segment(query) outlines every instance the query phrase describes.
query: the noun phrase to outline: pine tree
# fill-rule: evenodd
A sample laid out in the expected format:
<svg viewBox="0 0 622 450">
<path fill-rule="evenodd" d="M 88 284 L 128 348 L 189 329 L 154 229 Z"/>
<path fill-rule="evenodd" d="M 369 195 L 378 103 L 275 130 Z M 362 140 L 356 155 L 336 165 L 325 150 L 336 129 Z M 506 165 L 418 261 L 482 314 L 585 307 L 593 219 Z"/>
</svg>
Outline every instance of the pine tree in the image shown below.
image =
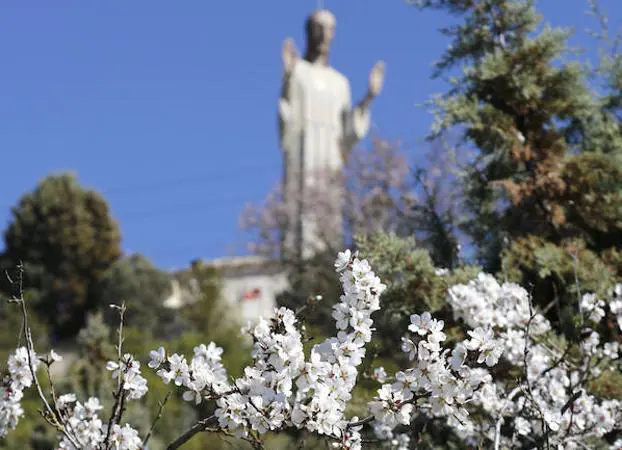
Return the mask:
<svg viewBox="0 0 622 450">
<path fill-rule="evenodd" d="M 453 41 L 436 65 L 436 75 L 450 75 L 452 84 L 449 92 L 433 100 L 436 119 L 432 138 L 450 130 L 461 130 L 466 145 L 476 149 L 477 156 L 466 169 L 463 180 L 469 217 L 462 225 L 476 247 L 478 261 L 489 271 L 497 271 L 524 284 L 533 286 L 534 298 L 544 304 L 555 299 L 563 316 L 573 309 L 578 287 L 603 293 L 622 272 L 622 152 L 622 137 L 620 125 L 620 68 L 614 64 L 608 73 L 608 94 L 600 96 L 589 84 L 585 65 L 567 60 L 569 30 L 542 26 L 533 1 L 511 0 L 421 0 L 418 7 L 445 10 L 460 17 L 460 24 L 441 30 Z"/>
<path fill-rule="evenodd" d="M 121 255 L 120 234 L 117 223 L 111 218 L 106 201 L 98 193 L 82 188 L 71 174 L 48 176 L 40 182 L 34 191 L 23 196 L 16 207 L 12 208 L 12 218 L 4 234 L 5 248 L 2 267 L 11 272 L 23 261 L 24 267 L 24 288 L 37 290 L 38 300 L 34 303 L 38 314 L 47 318 L 60 336 L 74 335 L 84 323 L 86 312 L 95 308 L 98 301 L 99 283 L 106 271 Z M 0 288 L 9 295 L 15 295 L 15 285 L 5 282 Z"/>
</svg>

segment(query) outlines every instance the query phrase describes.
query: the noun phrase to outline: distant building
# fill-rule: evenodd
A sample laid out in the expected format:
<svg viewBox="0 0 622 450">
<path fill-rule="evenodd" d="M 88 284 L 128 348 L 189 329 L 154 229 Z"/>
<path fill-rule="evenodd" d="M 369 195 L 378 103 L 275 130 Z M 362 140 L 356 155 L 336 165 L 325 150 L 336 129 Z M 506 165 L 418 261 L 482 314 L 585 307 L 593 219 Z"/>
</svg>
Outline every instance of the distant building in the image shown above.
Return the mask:
<svg viewBox="0 0 622 450">
<path fill-rule="evenodd" d="M 287 277 L 278 261 L 271 260 L 257 256 L 244 256 L 238 257 L 223 258 L 203 262 L 207 266 L 218 270 L 222 284 L 221 295 L 224 302 L 239 311 L 239 315 L 242 323 L 257 320 L 260 316 L 267 317 L 271 316 L 276 304 L 276 297 L 288 287 Z M 191 283 L 187 286 L 181 286 L 178 280 L 172 280 L 172 294 L 163 302 L 166 307 L 176 309 L 186 304 L 192 303 L 199 294 L 197 285 Z"/>
<path fill-rule="evenodd" d="M 258 256 L 245 256 L 243 257 L 226 258 L 210 261 L 208 265 L 218 269 L 222 278 L 222 296 L 228 304 L 239 306 L 243 321 L 256 320 L 259 316 L 270 317 L 276 305 L 276 297 L 288 288 L 287 276 L 278 261 L 269 260 Z"/>
</svg>

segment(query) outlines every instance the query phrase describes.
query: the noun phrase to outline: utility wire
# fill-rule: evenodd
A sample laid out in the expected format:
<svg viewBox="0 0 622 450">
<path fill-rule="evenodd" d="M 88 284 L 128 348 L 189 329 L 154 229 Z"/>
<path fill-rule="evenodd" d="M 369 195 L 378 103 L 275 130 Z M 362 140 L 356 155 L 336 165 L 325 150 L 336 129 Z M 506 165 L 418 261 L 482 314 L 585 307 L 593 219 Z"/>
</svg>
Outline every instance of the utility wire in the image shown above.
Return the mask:
<svg viewBox="0 0 622 450">
<path fill-rule="evenodd" d="M 190 203 L 144 211 L 127 211 L 120 214 L 111 214 L 113 220 L 122 215 L 124 219 L 120 220 L 121 228 L 125 224 L 138 222 L 149 219 L 153 219 L 160 216 L 166 216 L 173 219 L 180 219 L 171 223 L 167 219 L 166 226 L 173 227 L 179 232 L 182 224 L 188 221 L 185 217 L 196 214 L 204 214 L 211 220 L 214 216 L 213 212 L 210 208 L 217 204 L 231 204 L 238 206 L 243 202 L 248 202 L 248 196 L 239 196 L 226 198 L 204 200 L 200 202 Z M 152 255 L 152 258 L 161 257 L 181 257 L 190 253 L 194 253 L 200 259 L 201 248 L 205 247 L 205 243 L 199 242 L 198 243 L 182 247 L 158 249 L 138 253 L 148 254 Z M 128 252 L 128 254 L 137 252 L 137 250 Z M 162 225 L 165 222 L 157 222 Z M 180 217 L 183 213 L 184 218 Z"/>
<path fill-rule="evenodd" d="M 215 171 L 206 173 L 199 175 L 188 176 L 176 178 L 164 179 L 148 182 L 105 188 L 100 191 L 104 194 L 132 192 L 147 191 L 157 190 L 168 187 L 189 185 L 193 184 L 210 182 L 216 180 L 232 179 L 244 175 L 264 173 L 268 173 L 273 170 L 279 168 L 279 164 L 232 169 L 224 171 Z"/>
<path fill-rule="evenodd" d="M 117 193 L 132 193 L 156 191 L 177 186 L 195 185 L 201 183 L 209 183 L 216 180 L 221 180 L 232 179 L 255 174 L 266 174 L 280 167 L 279 163 L 268 165 L 258 166 L 235 169 L 207 172 L 203 174 L 182 177 L 163 179 L 142 183 L 127 185 L 113 186 L 108 188 L 100 189 L 89 187 L 85 187 L 85 189 L 93 189 L 105 195 Z M 18 205 L 19 199 L 15 203 L 2 205 L 2 209 L 9 209 Z M 223 199 L 222 202 L 219 198 L 215 203 L 226 203 L 229 201 L 239 201 L 239 199 Z"/>
<path fill-rule="evenodd" d="M 117 213 L 114 215 L 123 217 L 123 222 L 130 222 L 154 217 L 164 215 L 175 215 L 181 213 L 193 212 L 194 213 L 212 213 L 209 209 L 215 205 L 228 204 L 233 204 L 238 206 L 240 202 L 248 202 L 248 196 L 240 196 L 237 197 L 210 199 L 192 203 L 172 205 L 162 208 L 144 211 L 129 211 Z"/>
<path fill-rule="evenodd" d="M 243 177 L 247 178 L 255 174 L 269 173 L 281 167 L 279 163 L 266 165 L 225 170 L 210 171 L 203 174 L 172 178 L 168 178 L 147 182 L 124 185 L 112 186 L 98 191 L 103 194 L 150 192 L 169 188 L 210 183 L 217 180 L 236 179 Z M 249 202 L 249 196 L 238 196 L 234 197 L 224 197 L 207 199 L 185 204 L 175 204 L 144 211 L 128 211 L 114 212 L 110 207 L 110 213 L 113 218 L 118 218 L 121 225 L 155 218 L 163 216 L 180 219 L 181 214 L 185 217 L 196 214 L 204 214 L 213 217 L 214 213 L 212 209 L 216 206 L 231 204 L 237 206 Z M 202 244 L 190 246 L 155 250 L 145 252 L 157 257 L 182 257 L 189 253 L 200 254 Z M 5 205 L 6 209 L 17 206 L 19 200 L 13 204 Z M 98 190 L 94 187 L 84 187 L 88 189 Z"/>
</svg>

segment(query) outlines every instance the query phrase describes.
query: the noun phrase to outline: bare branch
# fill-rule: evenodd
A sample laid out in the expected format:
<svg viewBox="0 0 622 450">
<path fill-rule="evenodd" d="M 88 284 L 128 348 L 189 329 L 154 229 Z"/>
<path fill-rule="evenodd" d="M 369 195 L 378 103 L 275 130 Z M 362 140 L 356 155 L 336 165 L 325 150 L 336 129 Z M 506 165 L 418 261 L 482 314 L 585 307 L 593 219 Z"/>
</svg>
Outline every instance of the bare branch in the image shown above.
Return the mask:
<svg viewBox="0 0 622 450">
<path fill-rule="evenodd" d="M 169 390 L 163 400 L 158 402 L 159 407 L 157 413 L 147 434 L 143 440 L 143 448 L 147 444 L 152 435 L 154 430 L 157 423 L 160 419 L 162 415 L 164 407 L 165 406 L 173 391 Z"/>
<path fill-rule="evenodd" d="M 124 301 L 121 306 L 111 305 L 111 306 L 119 311 L 120 321 L 118 332 L 118 342 L 117 346 L 119 370 L 117 382 L 117 388 L 114 394 L 115 402 L 111 411 L 111 415 L 108 421 L 106 436 L 102 445 L 105 450 L 110 449 L 110 442 L 111 432 L 114 424 L 119 424 L 123 410 L 125 393 L 123 387 L 122 358 L 123 331 L 124 317 L 126 309 Z"/>
<path fill-rule="evenodd" d="M 213 415 L 209 417 L 199 421 L 188 430 L 176 439 L 172 443 L 167 446 L 167 450 L 174 450 L 180 447 L 188 441 L 197 434 L 201 432 L 206 431 L 208 428 L 209 421 L 210 421 L 216 417 Z"/>
<path fill-rule="evenodd" d="M 31 375 L 39 397 L 45 408 L 45 412 L 44 417 L 48 423 L 58 429 L 69 442 L 76 448 L 81 448 L 75 436 L 70 435 L 66 428 L 64 421 L 56 412 L 56 405 L 53 409 L 48 401 L 42 389 L 34 367 L 33 356 L 35 353 L 31 330 L 29 326 L 26 304 L 23 293 L 23 272 L 24 268 L 22 263 L 18 264 L 19 274 L 18 280 L 19 288 L 19 297 L 13 300 L 20 304 L 22 313 L 23 327 L 22 327 L 26 344 L 28 360 L 28 364 Z"/>
</svg>

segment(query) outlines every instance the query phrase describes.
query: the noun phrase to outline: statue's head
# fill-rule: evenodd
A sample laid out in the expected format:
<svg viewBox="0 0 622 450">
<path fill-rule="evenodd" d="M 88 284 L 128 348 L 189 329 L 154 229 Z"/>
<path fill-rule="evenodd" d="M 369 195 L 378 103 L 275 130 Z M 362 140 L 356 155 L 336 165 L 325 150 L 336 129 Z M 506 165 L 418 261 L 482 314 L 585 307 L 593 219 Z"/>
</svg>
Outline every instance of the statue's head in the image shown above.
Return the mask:
<svg viewBox="0 0 622 450">
<path fill-rule="evenodd" d="M 336 24 L 336 18 L 330 11 L 322 9 L 317 10 L 308 17 L 305 24 L 305 28 L 307 40 L 307 48 L 306 59 L 309 60 L 315 59 L 320 56 L 327 56 L 335 34 Z"/>
</svg>

